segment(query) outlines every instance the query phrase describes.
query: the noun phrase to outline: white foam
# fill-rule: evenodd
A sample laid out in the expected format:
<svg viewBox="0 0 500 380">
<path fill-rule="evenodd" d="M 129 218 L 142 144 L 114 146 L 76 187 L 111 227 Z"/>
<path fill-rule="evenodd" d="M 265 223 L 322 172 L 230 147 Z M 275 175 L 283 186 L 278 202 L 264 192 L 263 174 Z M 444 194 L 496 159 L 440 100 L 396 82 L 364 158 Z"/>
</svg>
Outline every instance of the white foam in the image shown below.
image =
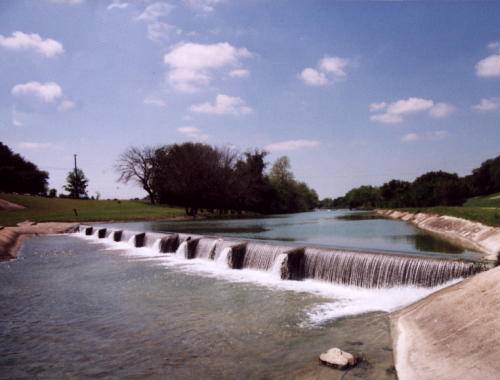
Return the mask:
<svg viewBox="0 0 500 380">
<path fill-rule="evenodd" d="M 234 270 L 227 267 L 227 257 L 231 249 L 226 247 L 215 261 L 203 259 L 186 259 L 187 242 L 182 242 L 175 254 L 160 253 L 155 246 L 149 247 L 136 248 L 125 242 L 115 242 L 110 239 L 99 239 L 106 246 L 105 250 L 117 250 L 130 259 L 151 260 L 157 265 L 172 268 L 178 271 L 217 278 L 226 281 L 242 283 L 250 283 L 278 290 L 312 294 L 321 298 L 317 303 L 305 311 L 307 320 L 302 322 L 301 326 L 306 327 L 317 326 L 341 317 L 378 311 L 391 312 L 417 301 L 438 290 L 461 281 L 457 279 L 433 288 L 409 286 L 388 288 L 362 288 L 337 284 L 309 279 L 301 281 L 284 281 L 276 274 L 278 269 L 267 271 L 261 271 L 249 269 Z M 75 234 L 87 240 L 97 239 L 95 237 Z M 276 260 L 280 269 L 283 258 Z"/>
</svg>

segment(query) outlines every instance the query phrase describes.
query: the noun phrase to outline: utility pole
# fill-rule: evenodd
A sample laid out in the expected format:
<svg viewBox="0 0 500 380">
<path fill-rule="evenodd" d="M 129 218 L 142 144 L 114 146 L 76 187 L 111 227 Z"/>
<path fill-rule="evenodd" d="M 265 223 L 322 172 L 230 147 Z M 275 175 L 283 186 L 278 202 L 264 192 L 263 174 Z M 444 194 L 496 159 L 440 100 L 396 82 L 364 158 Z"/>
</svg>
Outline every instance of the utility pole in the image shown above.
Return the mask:
<svg viewBox="0 0 500 380">
<path fill-rule="evenodd" d="M 75 179 L 77 175 L 77 154 L 74 154 L 74 169 Z"/>
</svg>

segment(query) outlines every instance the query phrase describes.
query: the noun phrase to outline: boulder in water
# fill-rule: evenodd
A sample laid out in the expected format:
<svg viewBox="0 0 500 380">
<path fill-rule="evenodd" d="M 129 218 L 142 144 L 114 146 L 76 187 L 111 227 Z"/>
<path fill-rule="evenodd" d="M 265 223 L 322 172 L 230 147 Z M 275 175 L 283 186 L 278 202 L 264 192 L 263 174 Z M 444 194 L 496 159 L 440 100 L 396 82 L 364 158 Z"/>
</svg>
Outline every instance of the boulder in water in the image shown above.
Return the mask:
<svg viewBox="0 0 500 380">
<path fill-rule="evenodd" d="M 356 359 L 353 355 L 338 348 L 330 348 L 326 353 L 322 353 L 319 358 L 320 362 L 325 365 L 340 369 L 345 369 L 348 367 L 354 366 L 356 363 Z"/>
</svg>

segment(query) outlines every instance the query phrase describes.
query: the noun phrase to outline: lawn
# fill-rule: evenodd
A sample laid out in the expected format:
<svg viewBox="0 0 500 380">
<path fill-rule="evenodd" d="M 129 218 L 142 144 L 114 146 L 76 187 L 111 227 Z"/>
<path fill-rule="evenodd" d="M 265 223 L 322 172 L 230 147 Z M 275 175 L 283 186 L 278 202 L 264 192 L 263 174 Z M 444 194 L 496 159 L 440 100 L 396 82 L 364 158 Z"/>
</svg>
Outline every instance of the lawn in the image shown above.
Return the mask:
<svg viewBox="0 0 500 380">
<path fill-rule="evenodd" d="M 447 215 L 479 222 L 491 226 L 500 227 L 500 208 L 488 207 L 432 207 L 428 208 L 405 208 L 404 211 L 415 213 L 419 212 L 442 215 Z"/>
<path fill-rule="evenodd" d="M 500 193 L 495 193 L 497 194 L 492 194 L 490 195 L 471 198 L 464 204 L 464 207 L 491 207 L 500 208 Z"/>
<path fill-rule="evenodd" d="M 4 226 L 13 225 L 21 221 L 28 220 L 36 221 L 40 222 L 45 221 L 68 221 L 81 222 L 104 221 L 147 220 L 153 219 L 158 220 L 185 216 L 184 210 L 180 208 L 175 208 L 164 206 L 153 206 L 142 201 L 122 200 L 80 200 L 42 197 L 23 195 L 17 195 L 0 193 L 0 198 L 26 207 L 27 209 L 11 211 L 0 211 L 0 225 Z M 75 215 L 75 209 L 78 215 Z"/>
</svg>

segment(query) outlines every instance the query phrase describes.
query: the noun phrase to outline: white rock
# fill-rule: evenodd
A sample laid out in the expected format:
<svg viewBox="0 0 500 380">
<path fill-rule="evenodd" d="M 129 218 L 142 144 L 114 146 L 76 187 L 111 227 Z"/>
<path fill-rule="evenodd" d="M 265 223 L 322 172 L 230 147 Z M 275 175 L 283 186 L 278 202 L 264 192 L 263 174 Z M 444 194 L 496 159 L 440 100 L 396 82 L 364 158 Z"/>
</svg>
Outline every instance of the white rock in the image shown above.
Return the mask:
<svg viewBox="0 0 500 380">
<path fill-rule="evenodd" d="M 327 352 L 320 355 L 320 361 L 324 364 L 335 367 L 340 369 L 344 369 L 348 366 L 353 366 L 356 362 L 355 358 L 353 355 L 338 348 L 330 348 Z"/>
</svg>

